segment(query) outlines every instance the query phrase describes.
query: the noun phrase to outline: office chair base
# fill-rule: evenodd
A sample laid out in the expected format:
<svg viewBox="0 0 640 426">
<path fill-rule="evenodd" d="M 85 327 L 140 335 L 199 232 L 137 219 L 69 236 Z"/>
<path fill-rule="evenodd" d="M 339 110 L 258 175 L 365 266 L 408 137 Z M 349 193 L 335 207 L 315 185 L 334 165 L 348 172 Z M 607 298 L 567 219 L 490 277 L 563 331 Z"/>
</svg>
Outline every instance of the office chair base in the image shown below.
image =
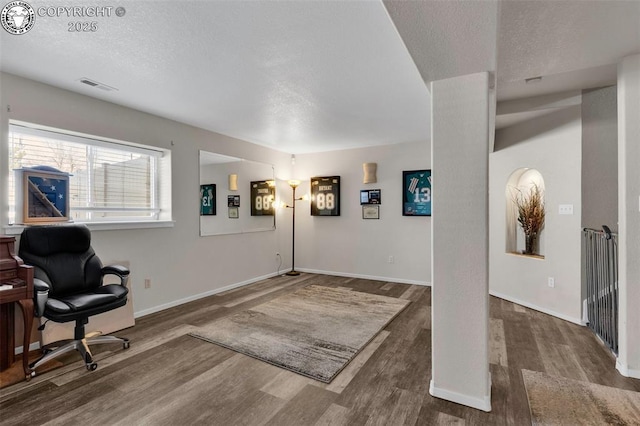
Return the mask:
<svg viewBox="0 0 640 426">
<path fill-rule="evenodd" d="M 65 353 L 73 351 L 78 351 L 82 357 L 88 371 L 92 371 L 96 370 L 98 365 L 93 361 L 93 357 L 88 345 L 112 343 L 121 343 L 124 349 L 128 349 L 130 345 L 129 339 L 112 336 L 95 335 L 91 333 L 90 337 L 86 337 L 78 340 L 67 340 L 55 343 L 59 345 L 53 349 L 47 348 L 43 349 L 44 355 L 29 365 L 31 372 L 31 377 L 34 377 L 36 374 L 35 370 L 41 365 Z"/>
</svg>

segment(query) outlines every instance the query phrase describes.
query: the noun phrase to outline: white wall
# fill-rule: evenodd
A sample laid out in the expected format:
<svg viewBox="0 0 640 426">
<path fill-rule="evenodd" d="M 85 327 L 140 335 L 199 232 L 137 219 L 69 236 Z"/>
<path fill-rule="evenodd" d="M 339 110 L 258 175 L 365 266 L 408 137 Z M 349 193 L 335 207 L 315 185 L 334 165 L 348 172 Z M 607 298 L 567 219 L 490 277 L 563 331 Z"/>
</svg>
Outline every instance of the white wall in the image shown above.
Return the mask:
<svg viewBox="0 0 640 426">
<path fill-rule="evenodd" d="M 175 224 L 173 228 L 99 231 L 93 232 L 93 247 L 104 261 L 129 260 L 135 313 L 146 313 L 185 299 L 276 272 L 275 251 L 287 253 L 289 244 L 282 245 L 277 231 L 206 237 L 199 237 L 199 149 L 275 164 L 277 174 L 289 174 L 289 156 L 283 153 L 158 117 L 4 73 L 0 77 L 2 114 L 0 148 L 0 187 L 5 195 L 9 172 L 7 163 L 8 143 L 8 119 L 15 119 L 90 134 L 170 149 L 172 154 L 173 217 Z M 6 226 L 8 218 L 8 208 L 4 195 L 0 198 L 1 225 Z M 144 289 L 144 278 L 151 278 L 151 289 Z M 7 105 L 11 105 L 11 112 L 7 113 Z M 221 185 L 227 185 L 226 179 Z"/>
<path fill-rule="evenodd" d="M 491 382 L 489 368 L 489 346 L 488 243 L 488 164 L 490 119 L 489 114 L 489 73 L 485 72 L 431 82 L 432 104 L 432 157 L 434 168 L 433 176 L 432 269 L 432 371 L 430 393 L 434 396 L 486 411 L 491 411 Z"/>
<path fill-rule="evenodd" d="M 490 156 L 490 293 L 576 323 L 581 323 L 581 139 L 582 132 L 580 104 L 559 109 L 551 113 L 500 130 L 496 133 L 495 150 Z M 535 168 L 542 174 L 545 184 L 545 200 L 547 211 L 544 231 L 543 246 L 544 260 L 505 253 L 505 217 L 506 207 L 505 188 L 508 178 L 514 170 L 525 167 Z M 558 215 L 559 204 L 573 204 L 573 215 Z M 548 277 L 555 277 L 555 288 L 548 287 Z"/>
<path fill-rule="evenodd" d="M 620 307 L 619 314 L 619 357 L 617 363 L 618 370 L 626 376 L 640 378 L 640 311 L 637 304 L 640 299 L 640 228 L 640 170 L 638 166 L 640 162 L 640 98 L 640 53 L 625 58 L 618 66 L 618 89 L 617 93 L 618 121 L 618 158 L 619 270 Z"/>
<path fill-rule="evenodd" d="M 341 176 L 341 215 L 337 217 L 310 216 L 309 201 L 298 201 L 296 213 L 296 269 L 311 270 L 348 275 L 366 276 L 399 282 L 428 284 L 431 272 L 430 261 L 431 217 L 402 217 L 402 170 L 431 169 L 429 142 L 425 138 L 424 142 L 403 144 L 302 155 L 296 156 L 293 177 L 302 181 L 295 195 L 309 194 L 309 178 L 316 176 Z M 361 189 L 381 189 L 380 220 L 363 220 L 359 196 Z M 363 184 L 363 170 L 362 164 L 366 162 L 377 162 L 377 183 Z M 288 208 L 285 214 L 280 214 L 278 226 L 290 227 L 291 212 Z M 290 203 L 291 189 L 283 200 Z M 395 263 L 388 263 L 389 256 L 393 256 Z"/>
<path fill-rule="evenodd" d="M 618 160 L 617 107 L 616 86 L 584 91 L 582 98 L 582 227 L 601 229 L 601 225 L 607 225 L 616 233 L 618 229 Z"/>
</svg>

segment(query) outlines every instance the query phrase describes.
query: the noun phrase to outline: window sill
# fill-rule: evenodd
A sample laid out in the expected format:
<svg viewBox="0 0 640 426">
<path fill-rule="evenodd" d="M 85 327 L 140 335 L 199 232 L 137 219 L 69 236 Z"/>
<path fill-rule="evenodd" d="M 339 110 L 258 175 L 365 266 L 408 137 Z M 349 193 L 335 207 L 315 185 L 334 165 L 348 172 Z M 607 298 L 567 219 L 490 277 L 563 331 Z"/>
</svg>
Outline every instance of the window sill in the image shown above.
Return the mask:
<svg viewBox="0 0 640 426">
<path fill-rule="evenodd" d="M 169 228 L 174 226 L 175 222 L 173 221 L 150 221 L 130 222 L 119 221 L 115 222 L 72 222 L 70 223 L 85 224 L 92 231 L 123 230 L 139 229 L 162 228 Z M 13 225 L 6 225 L 2 228 L 4 235 L 17 235 L 21 234 L 23 229 L 29 225 L 15 224 Z M 58 223 L 53 226 L 61 226 L 66 223 Z"/>
</svg>

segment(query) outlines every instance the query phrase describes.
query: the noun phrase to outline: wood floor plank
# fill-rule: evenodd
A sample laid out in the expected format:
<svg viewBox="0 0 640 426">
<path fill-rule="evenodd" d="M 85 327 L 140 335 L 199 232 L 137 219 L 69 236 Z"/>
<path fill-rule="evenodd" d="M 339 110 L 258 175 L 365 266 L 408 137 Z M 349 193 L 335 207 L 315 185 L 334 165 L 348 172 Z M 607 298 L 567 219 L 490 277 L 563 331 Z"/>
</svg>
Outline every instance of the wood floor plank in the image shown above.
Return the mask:
<svg viewBox="0 0 640 426">
<path fill-rule="evenodd" d="M 284 401 L 289 401 L 294 397 L 305 387 L 313 382 L 325 385 L 321 383 L 287 370 L 282 370 L 269 382 L 263 386 L 260 390 Z"/>
<path fill-rule="evenodd" d="M 323 415 L 330 405 L 334 403 L 337 395 L 332 392 L 327 391 L 311 385 L 307 385 L 288 403 L 272 418 L 266 424 L 271 426 L 292 425 L 308 425 L 316 423 Z"/>
<path fill-rule="evenodd" d="M 316 420 L 315 426 L 346 426 L 351 424 L 351 410 L 341 406 L 332 403 L 317 421 Z"/>
<path fill-rule="evenodd" d="M 341 393 L 348 386 L 351 381 L 359 372 L 362 367 L 377 350 L 387 337 L 390 332 L 383 329 L 336 377 L 330 384 L 322 384 L 326 390 L 337 393 Z M 321 384 L 316 381 L 317 386 Z"/>
<path fill-rule="evenodd" d="M 490 318 L 490 339 L 489 343 L 490 349 L 490 363 L 507 367 L 508 365 L 508 361 L 504 329 L 503 320 L 500 319 Z"/>
</svg>

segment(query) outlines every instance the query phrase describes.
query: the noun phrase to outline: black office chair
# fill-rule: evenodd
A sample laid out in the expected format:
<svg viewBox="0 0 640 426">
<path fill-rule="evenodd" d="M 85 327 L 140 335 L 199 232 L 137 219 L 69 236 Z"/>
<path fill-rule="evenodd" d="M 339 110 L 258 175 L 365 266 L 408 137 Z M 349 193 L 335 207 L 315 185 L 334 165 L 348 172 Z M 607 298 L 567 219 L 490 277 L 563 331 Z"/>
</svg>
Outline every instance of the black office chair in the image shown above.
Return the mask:
<svg viewBox="0 0 640 426">
<path fill-rule="evenodd" d="M 83 225 L 61 225 L 59 226 L 36 226 L 25 228 L 20 239 L 19 254 L 26 264 L 34 266 L 35 313 L 37 317 L 43 316 L 50 320 L 60 323 L 75 321 L 74 339 L 55 343 L 44 349 L 44 355 L 29 365 L 34 376 L 37 367 L 62 354 L 75 350 L 81 353 L 88 370 L 93 372 L 97 367 L 89 348 L 91 344 L 121 343 L 126 350 L 129 346 L 129 339 L 112 336 L 102 336 L 99 331 L 85 336 L 85 326 L 88 322 L 89 317 L 124 306 L 127 302 L 129 270 L 123 266 L 115 265 L 104 267 L 90 245 L 91 237 L 89 229 Z M 120 283 L 103 285 L 104 275 L 117 275 L 120 279 Z"/>
</svg>

